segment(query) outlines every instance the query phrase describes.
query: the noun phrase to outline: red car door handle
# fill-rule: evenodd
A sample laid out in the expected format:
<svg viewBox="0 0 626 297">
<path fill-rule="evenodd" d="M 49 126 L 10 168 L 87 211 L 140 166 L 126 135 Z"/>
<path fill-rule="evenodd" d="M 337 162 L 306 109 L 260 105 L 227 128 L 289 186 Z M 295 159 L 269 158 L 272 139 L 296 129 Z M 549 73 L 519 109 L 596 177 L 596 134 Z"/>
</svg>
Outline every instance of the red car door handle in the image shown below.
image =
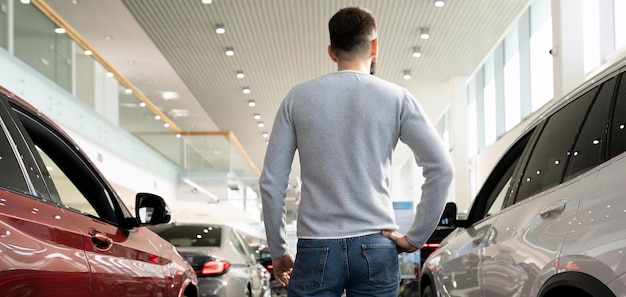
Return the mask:
<svg viewBox="0 0 626 297">
<path fill-rule="evenodd" d="M 102 251 L 107 251 L 111 249 L 113 245 L 113 240 L 105 234 L 101 232 L 92 229 L 91 234 L 91 239 L 96 249 Z"/>
</svg>

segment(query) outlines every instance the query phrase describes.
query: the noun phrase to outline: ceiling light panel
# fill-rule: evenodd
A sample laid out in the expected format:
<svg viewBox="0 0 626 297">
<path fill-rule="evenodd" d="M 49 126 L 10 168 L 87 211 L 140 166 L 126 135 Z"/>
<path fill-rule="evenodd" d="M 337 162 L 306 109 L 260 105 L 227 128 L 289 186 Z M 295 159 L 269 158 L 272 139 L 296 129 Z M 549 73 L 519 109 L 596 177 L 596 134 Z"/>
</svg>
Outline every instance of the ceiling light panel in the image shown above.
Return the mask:
<svg viewBox="0 0 626 297">
<path fill-rule="evenodd" d="M 211 5 L 202 5 L 200 1 L 138 0 L 121 0 L 161 51 L 218 126 L 230 127 L 238 137 L 260 129 L 242 118 L 250 117 L 251 111 L 266 115 L 275 114 L 281 100 L 293 85 L 336 70 L 336 66 L 327 56 L 328 35 L 324 25 L 332 12 L 340 8 L 340 1 L 289 1 L 279 0 L 257 1 L 216 1 Z M 386 1 L 362 0 L 363 5 L 375 12 L 380 27 L 380 67 L 378 76 L 399 83 L 407 83 L 402 78 L 402 70 L 413 66 L 413 82 L 406 85 L 418 98 L 438 98 L 441 88 L 442 75 L 452 69 L 457 73 L 470 73 L 476 69 L 476 60 L 480 62 L 524 8 L 529 5 L 529 0 L 448 1 L 443 9 L 434 6 L 433 1 L 394 0 L 392 6 Z M 246 103 L 241 92 L 242 82 L 232 75 L 245 68 L 245 84 L 255 88 L 255 99 L 264 102 L 251 109 L 241 108 Z M 419 39 L 419 28 L 428 25 L 440 38 L 432 38 L 422 45 L 423 57 L 417 60 L 408 53 Z M 246 137 L 239 139 L 257 165 L 262 165 L 264 150 L 248 149 Z M 228 34 L 216 35 L 213 31 L 217 22 L 228 25 Z M 236 56 L 226 59 L 224 55 L 225 46 L 237 48 Z M 453 48 L 473 48 L 457 55 L 447 54 Z M 51 1 L 49 5 L 60 6 L 66 1 Z M 271 127 L 272 119 L 266 119 L 266 127 Z M 293 67 L 293 65 L 308 65 L 305 67 Z M 277 52 L 276 48 L 289 49 Z M 427 56 L 432 52 L 439 54 Z"/>
</svg>

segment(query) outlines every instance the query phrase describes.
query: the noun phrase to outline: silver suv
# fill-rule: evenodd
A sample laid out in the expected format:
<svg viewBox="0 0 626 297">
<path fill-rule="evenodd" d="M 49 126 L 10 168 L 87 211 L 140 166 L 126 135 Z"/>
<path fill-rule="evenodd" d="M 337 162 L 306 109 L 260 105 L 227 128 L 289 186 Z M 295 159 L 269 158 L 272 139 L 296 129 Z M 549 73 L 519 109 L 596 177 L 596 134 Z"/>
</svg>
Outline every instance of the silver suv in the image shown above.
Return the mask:
<svg viewBox="0 0 626 297">
<path fill-rule="evenodd" d="M 474 201 L 467 219 L 455 221 L 456 229 L 441 242 L 441 246 L 425 261 L 420 278 L 421 296 L 508 296 L 588 296 L 601 297 L 626 296 L 626 58 L 586 83 L 550 108 L 526 128 L 496 164 Z M 443 219 L 454 220 L 457 213 L 453 212 Z"/>
</svg>

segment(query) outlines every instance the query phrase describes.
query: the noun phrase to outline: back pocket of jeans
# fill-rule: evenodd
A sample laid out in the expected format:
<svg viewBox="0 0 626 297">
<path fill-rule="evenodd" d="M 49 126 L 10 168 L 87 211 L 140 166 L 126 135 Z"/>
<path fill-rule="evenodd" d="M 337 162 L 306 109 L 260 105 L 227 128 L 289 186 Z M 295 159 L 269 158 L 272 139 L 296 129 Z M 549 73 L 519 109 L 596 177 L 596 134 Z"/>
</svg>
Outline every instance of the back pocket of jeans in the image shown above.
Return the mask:
<svg viewBox="0 0 626 297">
<path fill-rule="evenodd" d="M 293 270 L 293 274 L 290 281 L 290 284 L 302 290 L 310 290 L 321 286 L 324 275 L 329 248 L 327 247 L 323 247 L 319 248 L 298 248 Z"/>
<path fill-rule="evenodd" d="M 387 285 L 397 284 L 400 280 L 399 266 L 397 252 L 395 244 L 363 244 L 362 248 L 368 264 L 368 271 L 369 281 L 372 283 Z"/>
</svg>

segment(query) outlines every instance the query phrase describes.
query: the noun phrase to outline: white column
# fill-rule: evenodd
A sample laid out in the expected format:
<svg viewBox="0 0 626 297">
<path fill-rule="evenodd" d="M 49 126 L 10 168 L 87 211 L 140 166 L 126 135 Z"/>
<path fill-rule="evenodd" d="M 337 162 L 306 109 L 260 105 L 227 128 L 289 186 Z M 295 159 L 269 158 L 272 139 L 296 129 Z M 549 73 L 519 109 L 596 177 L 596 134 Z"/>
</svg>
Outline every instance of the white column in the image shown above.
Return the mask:
<svg viewBox="0 0 626 297">
<path fill-rule="evenodd" d="M 471 201 L 474 197 L 470 197 L 468 168 L 467 125 L 467 77 L 453 77 L 450 79 L 451 101 L 452 102 L 451 109 L 450 120 L 452 149 L 451 154 L 455 169 L 455 176 L 452 187 L 449 200 L 455 202 L 459 210 L 465 210 L 469 208 Z"/>
<path fill-rule="evenodd" d="M 561 98 L 576 87 L 585 80 L 583 36 L 584 29 L 583 24 L 583 0 L 552 0 L 553 47 L 552 51 L 554 72 L 554 99 Z"/>
</svg>

